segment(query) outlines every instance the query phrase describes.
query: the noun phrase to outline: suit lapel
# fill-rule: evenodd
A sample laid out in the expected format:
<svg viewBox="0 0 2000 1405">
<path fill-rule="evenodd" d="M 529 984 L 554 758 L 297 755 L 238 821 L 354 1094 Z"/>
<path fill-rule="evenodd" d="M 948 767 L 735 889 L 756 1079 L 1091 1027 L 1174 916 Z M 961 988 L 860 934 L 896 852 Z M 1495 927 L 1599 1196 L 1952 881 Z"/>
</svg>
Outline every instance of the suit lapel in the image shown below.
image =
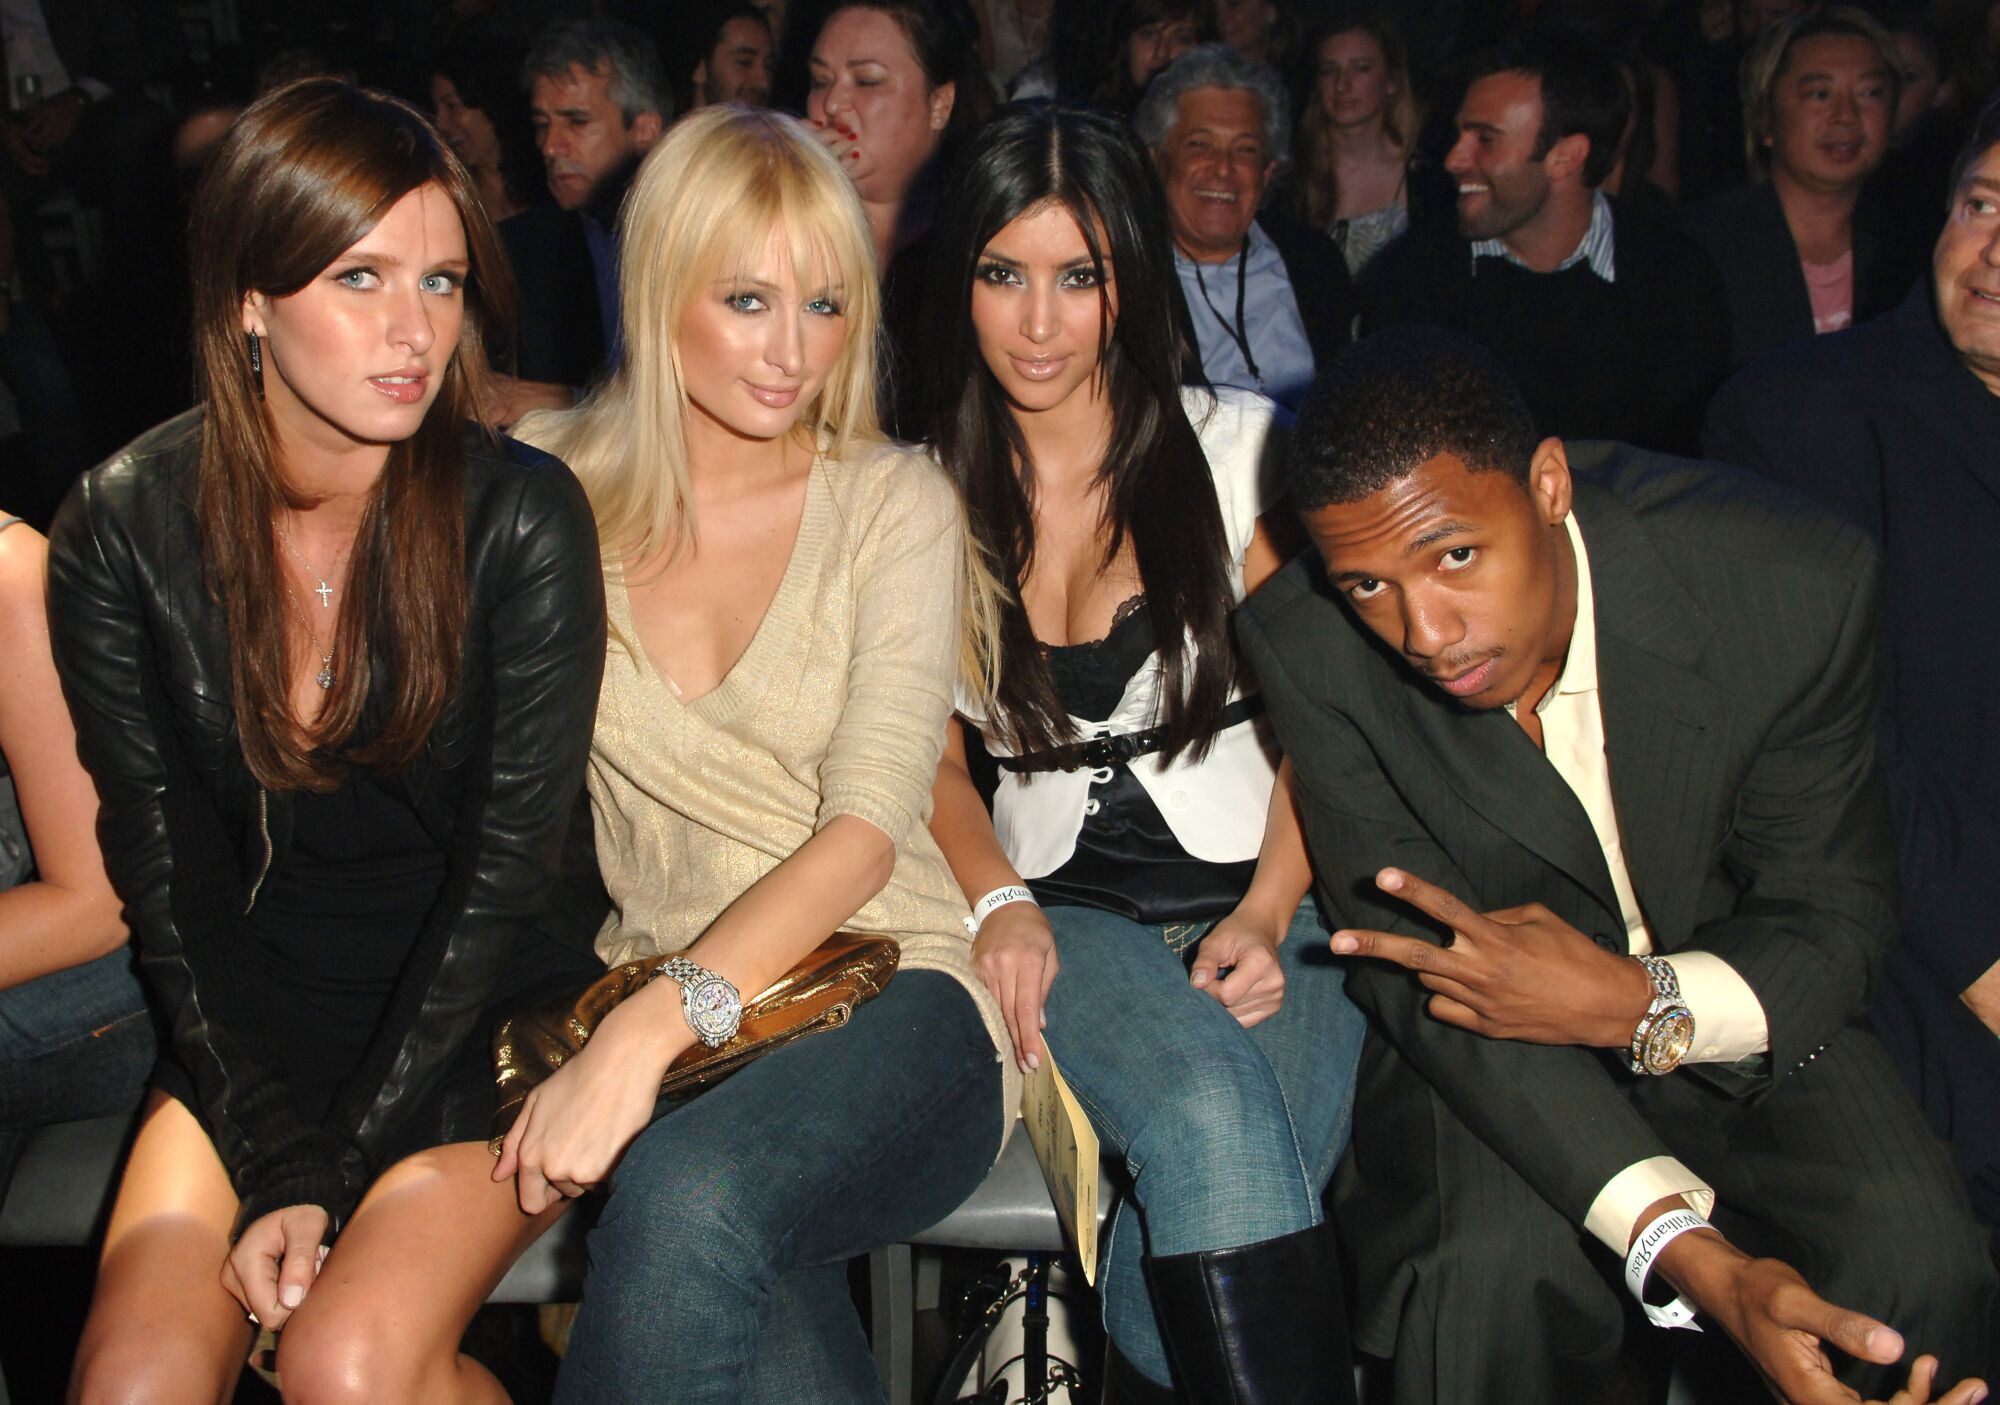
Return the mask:
<svg viewBox="0 0 2000 1405">
<path fill-rule="evenodd" d="M 1475 712 L 1457 707 L 1430 685 L 1419 684 L 1406 689 L 1404 716 L 1413 740 L 1438 763 L 1450 788 L 1498 829 L 1593 894 L 1614 919 L 1620 910 L 1603 854 L 1582 804 L 1514 719 L 1501 709 Z"/>
<path fill-rule="evenodd" d="M 1670 951 L 1685 939 L 1718 827 L 1714 819 L 1729 812 L 1724 761 L 1729 705 L 1727 695 L 1699 672 L 1698 663 L 1715 626 L 1658 555 L 1630 509 L 1610 492 L 1593 484 L 1577 483 L 1577 520 L 1590 556 L 1597 602 L 1600 701 L 1611 785 L 1628 872 L 1655 943 Z"/>
</svg>

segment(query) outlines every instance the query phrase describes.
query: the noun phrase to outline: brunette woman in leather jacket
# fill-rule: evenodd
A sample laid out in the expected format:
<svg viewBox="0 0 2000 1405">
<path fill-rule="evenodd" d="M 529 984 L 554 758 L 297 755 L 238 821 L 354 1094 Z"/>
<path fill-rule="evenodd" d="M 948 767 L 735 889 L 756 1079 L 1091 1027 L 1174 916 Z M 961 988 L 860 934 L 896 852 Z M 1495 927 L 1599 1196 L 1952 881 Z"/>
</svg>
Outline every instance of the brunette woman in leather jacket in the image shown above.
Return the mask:
<svg viewBox="0 0 2000 1405">
<path fill-rule="evenodd" d="M 491 1376 L 456 1350 L 466 1322 L 508 1264 L 547 1224 L 491 1178 L 489 1014 L 601 971 L 588 946 L 598 913 L 577 911 L 573 942 L 541 918 L 580 785 L 605 646 L 601 578 L 588 503 L 563 464 L 476 426 L 482 321 L 505 302 L 505 263 L 464 168 L 413 108 L 327 79 L 282 88 L 247 110 L 218 149 L 193 215 L 195 338 L 203 402 L 85 476 L 57 518 L 51 548 L 52 641 L 84 758 L 101 795 L 100 837 L 169 1035 L 113 1213 L 71 1392 L 75 1400 L 228 1401 L 257 1323 L 285 1329 L 276 1361 L 286 1400 L 489 1401 L 505 1398 Z"/>
</svg>

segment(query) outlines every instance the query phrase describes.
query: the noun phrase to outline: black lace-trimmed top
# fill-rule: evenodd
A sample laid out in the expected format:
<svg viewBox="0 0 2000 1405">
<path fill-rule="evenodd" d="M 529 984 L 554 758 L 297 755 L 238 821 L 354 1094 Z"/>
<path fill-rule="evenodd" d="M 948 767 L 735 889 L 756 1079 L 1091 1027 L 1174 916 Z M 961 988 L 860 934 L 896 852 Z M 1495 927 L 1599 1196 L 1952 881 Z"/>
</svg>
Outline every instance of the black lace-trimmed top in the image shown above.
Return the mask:
<svg viewBox="0 0 2000 1405">
<path fill-rule="evenodd" d="M 1027 883 L 1043 905 L 1081 905 L 1114 912 L 1140 922 L 1169 923 L 1220 918 L 1240 901 L 1254 873 L 1255 860 L 1217 864 L 1194 859 L 1181 847 L 1155 802 L 1124 765 L 1094 774 L 1075 851 L 1059 868 Z M 1142 669 L 1156 666 L 1157 637 L 1147 598 L 1137 594 L 1119 605 L 1109 632 L 1102 640 L 1043 648 L 1063 711 L 1082 722 L 1101 722 L 1113 715 L 1131 679 Z"/>
</svg>

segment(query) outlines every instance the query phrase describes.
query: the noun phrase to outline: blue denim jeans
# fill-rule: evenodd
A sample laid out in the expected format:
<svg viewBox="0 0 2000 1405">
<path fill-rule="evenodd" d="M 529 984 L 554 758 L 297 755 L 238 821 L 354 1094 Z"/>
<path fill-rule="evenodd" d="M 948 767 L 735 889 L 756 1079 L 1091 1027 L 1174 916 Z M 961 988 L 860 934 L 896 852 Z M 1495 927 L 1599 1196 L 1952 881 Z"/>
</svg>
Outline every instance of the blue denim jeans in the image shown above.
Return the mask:
<svg viewBox="0 0 2000 1405">
<path fill-rule="evenodd" d="M 155 1055 L 154 1027 L 135 973 L 130 947 L 123 947 L 100 958 L 0 991 L 0 1198 L 4 1193 L 20 1151 L 32 1130 L 47 1124 L 101 1116 L 138 1108 Z"/>
<path fill-rule="evenodd" d="M 972 998 L 950 976 L 904 970 L 845 1027 L 775 1051 L 699 1097 L 665 1104 L 618 1165 L 604 1211 L 588 1239 L 589 1273 L 555 1394 L 560 1405 L 878 1402 L 885 1396 L 846 1285 L 845 1260 L 922 1231 L 952 1211 L 979 1185 L 998 1153 L 1003 1125 L 1001 1065 Z"/>
<path fill-rule="evenodd" d="M 1106 1330 L 1127 1361 L 1160 1383 L 1170 1380 L 1167 1354 L 1144 1278 L 1143 1258 L 1245 1246 L 1321 1223 L 1320 1197 L 1348 1140 L 1355 1076 L 1364 1033 L 1364 1018 L 1344 993 L 1344 970 L 1332 958 L 1312 900 L 1305 900 L 1279 950 L 1287 984 L 1279 1013 L 1246 1031 L 1212 996 L 1189 985 L 1187 965 L 1200 927 L 1144 925 L 1101 910 L 1070 906 L 1048 908 L 1061 966 L 1048 1000 L 1046 1037 L 1062 1072 L 1086 1110 L 1108 1156 L 1122 1160 L 1131 1181 L 1100 1251 L 1100 1288 Z"/>
</svg>

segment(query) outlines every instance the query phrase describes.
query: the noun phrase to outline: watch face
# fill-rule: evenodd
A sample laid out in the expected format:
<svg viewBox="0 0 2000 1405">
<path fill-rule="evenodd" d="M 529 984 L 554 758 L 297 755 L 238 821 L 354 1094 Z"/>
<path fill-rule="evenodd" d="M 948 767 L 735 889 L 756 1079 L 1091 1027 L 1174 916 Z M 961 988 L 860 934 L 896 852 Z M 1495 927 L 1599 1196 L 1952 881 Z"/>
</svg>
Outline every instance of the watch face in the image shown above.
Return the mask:
<svg viewBox="0 0 2000 1405">
<path fill-rule="evenodd" d="M 684 1005 L 689 1024 L 702 1040 L 712 1044 L 721 1042 L 734 1034 L 740 1022 L 741 1006 L 737 994 L 727 982 L 720 979 L 701 980 L 685 990 Z"/>
<path fill-rule="evenodd" d="M 1648 1072 L 1657 1074 L 1671 1071 L 1685 1058 L 1694 1041 L 1694 1019 L 1684 1007 L 1664 1012 L 1648 1033 L 1642 1060 Z"/>
</svg>

